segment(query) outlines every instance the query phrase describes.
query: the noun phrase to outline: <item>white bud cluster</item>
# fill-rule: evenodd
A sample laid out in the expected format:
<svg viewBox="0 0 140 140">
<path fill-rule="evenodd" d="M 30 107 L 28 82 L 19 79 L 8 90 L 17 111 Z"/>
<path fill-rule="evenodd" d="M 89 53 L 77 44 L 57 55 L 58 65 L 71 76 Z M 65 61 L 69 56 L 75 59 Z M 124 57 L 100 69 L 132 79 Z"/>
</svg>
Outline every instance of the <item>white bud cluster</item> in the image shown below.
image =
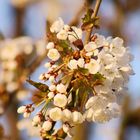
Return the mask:
<svg viewBox="0 0 140 140">
<path fill-rule="evenodd" d="M 58 35 L 56 35 L 59 40 L 65 40 L 67 39 L 71 42 L 73 42 L 77 40 L 78 39 L 82 39 L 82 31 L 81 29 L 74 26 L 70 27 L 69 25 L 65 25 L 62 19 L 60 17 L 58 20 L 54 22 L 50 29 L 50 30 L 52 33 L 56 33 Z"/>
<path fill-rule="evenodd" d="M 23 114 L 23 117 L 26 118 L 30 117 L 30 115 L 34 110 L 34 106 L 33 108 L 31 104 L 28 105 L 19 107 L 17 111 L 19 114 Z"/>
</svg>

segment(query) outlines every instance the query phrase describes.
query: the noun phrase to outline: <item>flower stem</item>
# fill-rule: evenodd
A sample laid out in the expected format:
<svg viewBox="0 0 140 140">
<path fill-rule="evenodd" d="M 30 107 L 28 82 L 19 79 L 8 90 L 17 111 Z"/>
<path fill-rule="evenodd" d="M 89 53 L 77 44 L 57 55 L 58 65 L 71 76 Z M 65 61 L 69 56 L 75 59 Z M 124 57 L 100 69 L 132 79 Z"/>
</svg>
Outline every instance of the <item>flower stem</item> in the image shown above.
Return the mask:
<svg viewBox="0 0 140 140">
<path fill-rule="evenodd" d="M 98 14 L 99 8 L 101 4 L 102 0 L 96 0 L 96 2 L 93 15 L 92 14 L 91 18 L 96 18 L 97 14 Z M 89 42 L 92 31 L 93 27 L 91 29 L 87 31 L 85 42 L 86 45 L 88 42 Z"/>
</svg>

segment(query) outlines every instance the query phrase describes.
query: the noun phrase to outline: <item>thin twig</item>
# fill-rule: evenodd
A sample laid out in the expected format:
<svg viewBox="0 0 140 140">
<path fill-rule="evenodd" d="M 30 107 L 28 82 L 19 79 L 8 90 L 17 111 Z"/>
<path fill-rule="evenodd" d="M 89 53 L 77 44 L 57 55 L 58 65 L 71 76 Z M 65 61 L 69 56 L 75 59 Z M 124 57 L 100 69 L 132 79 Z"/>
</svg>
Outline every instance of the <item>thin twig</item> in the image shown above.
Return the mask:
<svg viewBox="0 0 140 140">
<path fill-rule="evenodd" d="M 91 18 L 96 18 L 97 14 L 98 14 L 99 8 L 101 4 L 102 0 L 96 0 L 95 9 L 94 7 L 94 12 Z M 93 27 L 88 31 L 87 32 L 85 41 L 85 45 L 86 44 L 89 42 L 92 31 Z"/>
</svg>

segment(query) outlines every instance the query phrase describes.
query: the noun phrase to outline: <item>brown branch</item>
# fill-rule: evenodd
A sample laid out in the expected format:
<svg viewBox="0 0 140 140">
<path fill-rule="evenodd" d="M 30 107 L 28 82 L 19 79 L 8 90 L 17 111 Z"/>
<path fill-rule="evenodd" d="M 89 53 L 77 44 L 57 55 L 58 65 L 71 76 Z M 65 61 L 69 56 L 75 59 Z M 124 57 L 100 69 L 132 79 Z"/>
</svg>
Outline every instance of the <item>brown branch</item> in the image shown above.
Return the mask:
<svg viewBox="0 0 140 140">
<path fill-rule="evenodd" d="M 94 12 L 91 18 L 96 18 L 99 10 L 99 8 L 101 4 L 102 0 L 96 0 L 95 9 L 94 7 Z M 88 31 L 87 32 L 85 40 L 85 44 L 87 44 L 89 42 L 90 38 L 93 28 L 93 27 Z"/>
<path fill-rule="evenodd" d="M 8 123 L 10 130 L 10 137 L 11 139 L 9 140 L 21 140 L 20 134 L 18 129 L 17 126 L 18 119 L 17 108 L 18 102 L 16 101 L 14 101 L 11 105 L 9 109 L 6 114 L 6 119 Z"/>
<path fill-rule="evenodd" d="M 93 125 L 87 122 L 86 122 L 82 124 L 81 124 L 75 128 L 75 134 L 73 138 L 73 140 L 89 140 L 90 138 L 90 134 L 89 136 L 91 129 L 91 125 Z"/>
<path fill-rule="evenodd" d="M 20 36 L 24 34 L 23 28 L 23 24 L 25 9 L 25 7 L 21 8 L 14 8 L 16 17 L 16 21 L 15 25 L 16 23 L 15 28 L 15 37 L 16 37 Z"/>
<path fill-rule="evenodd" d="M 128 137 L 127 130 L 128 128 L 132 126 L 139 129 L 137 130 L 140 130 L 140 115 L 139 111 L 140 113 L 140 108 L 139 108 L 132 110 L 131 107 L 132 104 L 130 103 L 132 102 L 129 96 L 127 96 L 124 101 L 123 107 L 122 110 L 123 108 L 123 113 L 122 120 L 120 126 L 118 137 L 118 140 L 127 140 L 129 136 Z"/>
</svg>

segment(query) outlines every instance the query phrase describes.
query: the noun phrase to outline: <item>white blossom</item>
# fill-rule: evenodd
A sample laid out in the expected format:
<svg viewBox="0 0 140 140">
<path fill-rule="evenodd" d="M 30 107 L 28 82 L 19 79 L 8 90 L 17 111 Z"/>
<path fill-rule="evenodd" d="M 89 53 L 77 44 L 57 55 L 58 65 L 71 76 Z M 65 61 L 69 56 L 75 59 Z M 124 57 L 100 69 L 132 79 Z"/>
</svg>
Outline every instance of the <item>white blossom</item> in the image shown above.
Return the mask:
<svg viewBox="0 0 140 140">
<path fill-rule="evenodd" d="M 50 76 L 49 79 L 50 82 L 54 82 L 55 79 L 54 76 Z"/>
<path fill-rule="evenodd" d="M 54 121 L 56 121 L 61 120 L 62 116 L 62 112 L 60 108 L 56 107 L 51 109 L 50 109 L 49 113 L 49 117 Z"/>
<path fill-rule="evenodd" d="M 89 71 L 89 73 L 93 74 L 97 74 L 95 73 L 99 72 L 100 68 L 100 64 L 98 63 L 99 62 L 93 59 L 91 59 L 89 63 L 85 64 L 85 69 L 86 67 Z"/>
<path fill-rule="evenodd" d="M 53 49 L 55 45 L 54 44 L 53 42 L 49 42 L 46 46 L 46 49 L 50 50 L 48 49 Z"/>
<path fill-rule="evenodd" d="M 60 93 L 66 93 L 66 86 L 63 84 L 61 83 L 56 86 L 56 90 Z"/>
<path fill-rule="evenodd" d="M 67 124 L 63 124 L 62 128 L 63 126 L 63 131 L 66 133 L 68 133 L 69 129 L 70 129 L 68 125 Z"/>
<path fill-rule="evenodd" d="M 22 101 L 26 99 L 29 94 L 30 93 L 26 90 L 20 90 L 18 91 L 16 96 L 19 101 Z"/>
<path fill-rule="evenodd" d="M 86 103 L 85 108 L 88 109 L 94 105 L 92 104 L 96 104 L 95 103 L 98 98 L 97 96 L 92 96 L 94 97 L 89 98 L 87 102 Z"/>
<path fill-rule="evenodd" d="M 72 119 L 74 123 L 79 124 L 83 122 L 84 120 L 83 115 L 79 112 L 78 111 L 74 111 L 72 114 Z"/>
<path fill-rule="evenodd" d="M 93 52 L 87 52 L 86 55 L 87 56 L 91 57 L 93 54 Z"/>
<path fill-rule="evenodd" d="M 34 124 L 36 124 L 36 125 L 40 123 L 41 121 L 41 119 L 39 115 L 36 115 L 33 119 Z"/>
<path fill-rule="evenodd" d="M 64 23 L 62 19 L 60 18 L 54 22 L 51 27 L 50 30 L 52 33 L 56 33 L 60 32 L 63 28 L 64 27 Z"/>
<path fill-rule="evenodd" d="M 72 112 L 70 110 L 66 109 L 64 109 L 63 112 L 62 120 L 65 122 L 70 121 L 72 118 Z"/>
<path fill-rule="evenodd" d="M 25 112 L 23 115 L 24 118 L 29 118 L 31 113 Z"/>
<path fill-rule="evenodd" d="M 95 44 L 96 43 L 98 47 L 100 47 L 108 45 L 108 43 L 104 36 L 103 35 L 95 34 L 97 37 L 95 40 Z"/>
<path fill-rule="evenodd" d="M 120 105 L 119 105 L 116 103 L 109 103 L 107 106 L 108 108 L 111 112 L 113 118 L 115 118 L 119 117 L 121 113 L 121 109 Z"/>
<path fill-rule="evenodd" d="M 46 73 L 45 72 L 44 76 L 47 80 L 48 79 L 50 78 L 50 74 Z"/>
<path fill-rule="evenodd" d="M 42 128 L 46 131 L 47 131 L 51 130 L 52 126 L 52 122 L 48 121 L 45 121 L 42 126 Z"/>
<path fill-rule="evenodd" d="M 51 99 L 54 97 L 54 92 L 49 92 L 48 94 L 48 98 Z"/>
<path fill-rule="evenodd" d="M 96 43 L 94 42 L 90 42 L 84 46 L 85 51 L 88 52 L 93 52 L 97 47 Z"/>
<path fill-rule="evenodd" d="M 11 82 L 7 83 L 7 84 L 6 88 L 8 92 L 13 92 L 18 89 L 18 83 L 16 82 Z"/>
<path fill-rule="evenodd" d="M 14 60 L 8 60 L 10 61 L 6 61 L 2 62 L 2 67 L 5 69 L 11 70 L 11 71 L 16 69 L 17 67 L 17 62 Z"/>
<path fill-rule="evenodd" d="M 85 115 L 85 119 L 88 121 L 92 121 L 93 117 L 93 112 L 94 112 L 92 108 L 91 108 L 87 110 L 84 115 Z"/>
<path fill-rule="evenodd" d="M 1 48 L 0 54 L 0 58 L 3 60 L 11 60 L 15 59 L 18 54 L 20 54 L 20 48 L 18 48 L 16 42 L 13 41 L 15 40 L 6 40 L 6 41 L 1 43 L 1 46 L 5 46 Z"/>
<path fill-rule="evenodd" d="M 84 67 L 85 62 L 83 58 L 79 58 L 77 62 L 77 65 L 82 68 Z"/>
<path fill-rule="evenodd" d="M 66 30 L 62 30 L 57 34 L 57 38 L 61 40 L 66 40 L 68 36 L 68 34 Z"/>
<path fill-rule="evenodd" d="M 56 86 L 53 84 L 49 86 L 49 90 L 51 91 L 55 91 L 56 90 Z"/>
<path fill-rule="evenodd" d="M 77 67 L 78 63 L 77 60 L 73 59 L 69 61 L 71 62 L 68 63 L 68 67 L 72 70 L 79 68 Z"/>
<path fill-rule="evenodd" d="M 51 73 L 53 70 L 52 65 L 49 69 L 48 67 L 48 73 Z"/>
<path fill-rule="evenodd" d="M 68 25 L 64 25 L 64 30 L 68 32 L 70 30 L 70 26 Z"/>
<path fill-rule="evenodd" d="M 61 94 L 57 94 L 54 98 L 54 105 L 58 106 L 59 107 L 65 107 L 67 103 L 67 97 L 65 95 Z"/>
<path fill-rule="evenodd" d="M 111 112 L 109 110 L 105 110 L 99 109 L 101 110 L 98 110 L 94 112 L 92 120 L 99 123 L 104 123 L 108 121 L 112 118 Z"/>
<path fill-rule="evenodd" d="M 26 110 L 26 106 L 22 106 L 18 108 L 17 112 L 21 114 L 25 112 Z"/>
<path fill-rule="evenodd" d="M 44 64 L 45 69 L 46 68 L 50 68 L 51 66 L 52 65 L 48 62 Z"/>
<path fill-rule="evenodd" d="M 116 47 L 112 46 L 112 48 L 110 50 L 113 55 L 118 57 L 122 57 L 125 53 L 126 49 L 123 47 Z"/>
<path fill-rule="evenodd" d="M 44 80 L 45 76 L 44 74 L 40 74 L 39 79 L 40 80 Z"/>
<path fill-rule="evenodd" d="M 118 37 L 117 37 L 112 40 L 112 44 L 115 48 L 122 47 L 123 47 L 123 41 L 124 43 L 123 39 L 122 39 Z"/>
<path fill-rule="evenodd" d="M 48 52 L 47 56 L 49 56 L 47 57 L 53 61 L 57 61 L 60 57 L 60 54 L 57 49 L 50 49 Z"/>
</svg>

